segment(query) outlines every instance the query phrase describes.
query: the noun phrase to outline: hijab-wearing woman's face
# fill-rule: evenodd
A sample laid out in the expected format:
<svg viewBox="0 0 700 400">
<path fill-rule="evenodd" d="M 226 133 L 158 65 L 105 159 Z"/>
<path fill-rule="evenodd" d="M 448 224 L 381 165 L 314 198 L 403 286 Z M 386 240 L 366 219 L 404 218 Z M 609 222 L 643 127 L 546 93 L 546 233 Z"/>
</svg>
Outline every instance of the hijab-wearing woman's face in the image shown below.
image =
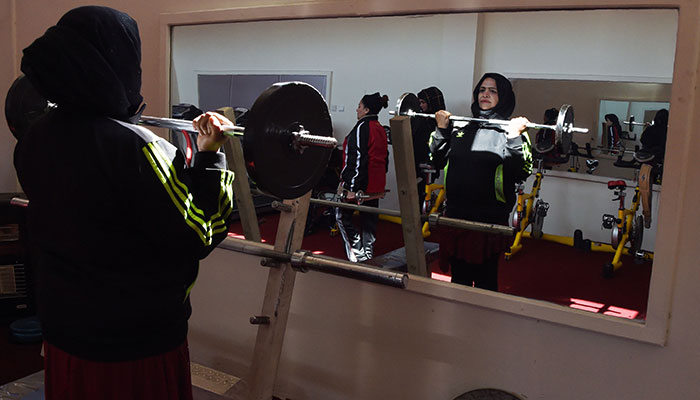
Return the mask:
<svg viewBox="0 0 700 400">
<path fill-rule="evenodd" d="M 368 108 L 364 106 L 364 104 L 360 101 L 356 110 L 358 120 L 362 118 L 368 114 L 369 113 L 369 109 Z"/>
<path fill-rule="evenodd" d="M 419 99 L 419 104 L 422 112 L 424 112 L 424 113 L 428 111 L 428 104 L 425 100 L 421 99 Z"/>
<path fill-rule="evenodd" d="M 499 101 L 498 92 L 496 81 L 492 78 L 485 78 L 479 88 L 478 103 L 480 109 L 485 111 L 493 109 L 497 105 Z"/>
</svg>

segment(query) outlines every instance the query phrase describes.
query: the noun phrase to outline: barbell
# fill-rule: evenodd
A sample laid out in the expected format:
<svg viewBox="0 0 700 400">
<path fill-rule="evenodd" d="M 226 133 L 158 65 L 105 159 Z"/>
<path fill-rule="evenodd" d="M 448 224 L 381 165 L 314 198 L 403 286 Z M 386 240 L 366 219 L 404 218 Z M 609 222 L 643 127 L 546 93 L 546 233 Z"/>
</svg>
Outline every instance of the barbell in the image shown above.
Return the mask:
<svg viewBox="0 0 700 400">
<path fill-rule="evenodd" d="M 654 122 L 646 123 L 635 122 L 635 118 L 634 115 L 630 115 L 629 120 L 627 121 L 623 121 L 623 123 L 627 124 L 629 132 L 631 132 L 634 130 L 634 126 L 650 126 L 654 125 Z"/>
<path fill-rule="evenodd" d="M 355 263 L 315 254 L 306 250 L 298 250 L 290 253 L 274 250 L 272 245 L 228 237 L 218 245 L 221 248 L 266 258 L 260 263 L 265 266 L 272 266 L 270 262 L 264 260 L 269 259 L 279 262 L 289 262 L 295 270 L 302 272 L 312 270 L 360 280 L 382 284 L 399 288 L 405 288 L 410 277 L 405 273 L 387 271 L 359 263 Z"/>
<path fill-rule="evenodd" d="M 548 125 L 529 122 L 525 125 L 527 128 L 544 129 L 549 129 L 555 132 L 555 144 L 559 146 L 560 153 L 565 154 L 569 153 L 571 145 L 573 133 L 587 133 L 590 131 L 586 128 L 579 128 L 574 126 L 574 114 L 572 105 L 564 104 L 560 109 L 556 121 L 556 125 Z M 403 115 L 411 117 L 416 117 L 435 118 L 435 114 L 425 113 L 414 111 L 419 109 L 419 101 L 416 95 L 412 93 L 404 93 L 397 101 L 396 110 L 388 112 L 392 115 Z M 476 122 L 480 122 L 497 125 L 508 125 L 511 121 L 505 120 L 480 118 L 452 115 L 448 118 L 453 121 Z"/>
<path fill-rule="evenodd" d="M 259 189 L 284 199 L 298 198 L 313 189 L 324 175 L 333 148 L 338 144 L 332 135 L 333 129 L 327 105 L 322 95 L 311 85 L 301 82 L 285 82 L 272 85 L 259 96 L 246 114 L 246 127 L 228 127 L 227 134 L 237 136 L 242 135 L 243 152 L 247 171 L 249 176 Z M 166 122 L 148 117 L 142 117 L 140 122 L 153 126 L 157 123 L 162 127 L 168 127 Z M 193 130 L 191 123 L 185 121 L 185 125 L 189 124 L 189 131 Z M 174 129 L 181 129 L 182 121 Z"/>
<path fill-rule="evenodd" d="M 259 96 L 247 114 L 246 126 L 225 126 L 225 135 L 242 136 L 243 151 L 248 175 L 260 190 L 284 199 L 298 198 L 308 192 L 316 186 L 324 174 L 333 149 L 338 143 L 332 135 L 333 129 L 327 105 L 322 95 L 311 85 L 301 82 L 284 82 L 272 85 Z M 39 95 L 27 78 L 23 75 L 16 79 L 7 94 L 5 110 L 6 118 L 12 132 L 18 139 L 27 131 L 34 120 L 56 107 Z M 139 121 L 143 125 L 194 132 L 192 121 L 142 116 Z"/>
</svg>

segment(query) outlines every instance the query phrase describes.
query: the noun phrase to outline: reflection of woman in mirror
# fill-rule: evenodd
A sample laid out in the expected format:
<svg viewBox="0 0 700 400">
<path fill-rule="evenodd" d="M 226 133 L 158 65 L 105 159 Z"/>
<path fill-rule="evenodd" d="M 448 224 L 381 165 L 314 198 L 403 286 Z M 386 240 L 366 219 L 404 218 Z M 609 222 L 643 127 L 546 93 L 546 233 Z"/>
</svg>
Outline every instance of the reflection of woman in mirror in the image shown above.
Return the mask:
<svg viewBox="0 0 700 400">
<path fill-rule="evenodd" d="M 604 118 L 606 122 L 604 122 L 606 133 L 607 145 L 608 149 L 615 150 L 619 149 L 620 145 L 620 141 L 622 129 L 618 117 L 614 114 L 606 114 Z"/>
<path fill-rule="evenodd" d="M 430 183 L 422 165 L 432 170 L 431 166 L 429 148 L 428 142 L 431 134 L 436 128 L 436 121 L 431 118 L 413 118 L 411 121 L 416 176 L 418 179 L 418 190 L 419 204 L 421 211 L 425 197 L 425 189 L 426 185 L 435 181 L 439 176 L 439 172 L 431 173 Z M 426 113 L 434 113 L 445 108 L 444 96 L 440 89 L 434 86 L 423 89 L 417 94 L 420 104 L 421 112 Z"/>
<path fill-rule="evenodd" d="M 662 165 L 665 153 L 665 146 L 667 134 L 669 112 L 665 109 L 660 109 L 655 115 L 652 125 L 648 126 L 643 132 L 640 139 L 642 146 L 642 150 L 647 152 L 654 156 L 654 162 Z"/>
<path fill-rule="evenodd" d="M 560 155 L 555 144 L 555 133 L 553 129 L 542 128 L 536 133 L 534 147 L 536 154 L 536 158 L 540 158 L 544 160 L 543 167 L 550 170 L 555 163 L 559 159 Z M 543 125 L 556 125 L 556 121 L 558 116 L 559 111 L 555 108 L 550 108 L 545 110 L 543 118 Z"/>
<path fill-rule="evenodd" d="M 363 201 L 362 206 L 379 207 L 379 198 L 385 192 L 386 174 L 388 167 L 388 143 L 386 131 L 378 121 L 378 114 L 381 109 L 388 107 L 388 96 L 382 96 L 378 93 L 365 95 L 359 103 L 356 111 L 358 121 L 344 140 L 343 149 L 343 166 L 341 174 L 341 185 L 348 201 L 357 202 L 356 194 L 360 191 L 369 196 L 374 195 L 378 198 Z M 361 231 L 357 230 L 352 222 L 353 210 L 337 208 L 336 213 L 336 218 L 348 259 L 354 262 L 363 262 L 373 257 L 373 245 L 375 241 L 376 226 L 378 219 L 378 214 L 370 213 L 360 213 L 361 225 Z"/>
<path fill-rule="evenodd" d="M 532 172 L 532 158 L 529 137 L 523 134 L 528 119 L 521 117 L 512 119 L 508 125 L 497 125 L 473 121 L 461 128 L 452 128 L 448 111 L 441 110 L 436 113 L 437 129 L 433 134 L 430 147 L 435 165 L 439 168 L 449 165 L 445 173 L 446 203 L 445 216 L 480 222 L 508 225 L 509 216 L 516 200 L 515 192 L 516 184 L 525 180 Z M 498 260 L 510 244 L 511 238 L 500 235 L 452 228 L 440 235 L 440 266 L 445 271 L 451 266 L 452 282 L 498 291 Z M 480 79 L 473 92 L 472 113 L 474 117 L 503 120 L 509 118 L 515 106 L 515 98 L 510 81 L 500 74 L 488 73 Z"/>
</svg>

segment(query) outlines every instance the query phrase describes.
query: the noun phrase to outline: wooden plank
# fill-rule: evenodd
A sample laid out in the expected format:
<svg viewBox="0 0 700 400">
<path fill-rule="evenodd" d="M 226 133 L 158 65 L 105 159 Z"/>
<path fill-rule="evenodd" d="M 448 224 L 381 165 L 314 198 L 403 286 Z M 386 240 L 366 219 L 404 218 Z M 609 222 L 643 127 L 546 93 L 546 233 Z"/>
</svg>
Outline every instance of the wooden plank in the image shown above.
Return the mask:
<svg viewBox="0 0 700 400">
<path fill-rule="evenodd" d="M 410 117 L 404 116 L 396 116 L 390 120 L 391 133 L 399 202 L 401 214 L 404 243 L 406 250 L 407 269 L 409 273 L 426 277 L 430 276 L 427 267 L 422 232 L 422 223 L 420 217 L 414 159 Z"/>
<path fill-rule="evenodd" d="M 230 137 L 224 144 L 224 148 L 229 168 L 235 173 L 235 178 L 233 183 L 235 203 L 238 209 L 244 235 L 247 240 L 261 242 L 261 236 L 258 221 L 247 175 L 241 140 L 239 137 Z M 231 121 L 235 121 L 235 115 L 232 107 L 223 107 L 216 110 Z"/>
<path fill-rule="evenodd" d="M 252 363 L 248 379 L 250 390 L 249 399 L 254 400 L 269 400 L 272 396 L 289 312 L 296 273 L 289 263 L 280 263 L 278 267 L 271 267 L 269 273 L 261 315 L 269 317 L 269 324 L 259 325 L 257 334 Z M 288 252 L 292 252 L 299 249 L 302 244 L 311 192 L 302 197 L 292 200 L 285 200 L 284 203 L 292 206 L 292 211 L 281 213 L 274 246 L 276 250 Z"/>
</svg>

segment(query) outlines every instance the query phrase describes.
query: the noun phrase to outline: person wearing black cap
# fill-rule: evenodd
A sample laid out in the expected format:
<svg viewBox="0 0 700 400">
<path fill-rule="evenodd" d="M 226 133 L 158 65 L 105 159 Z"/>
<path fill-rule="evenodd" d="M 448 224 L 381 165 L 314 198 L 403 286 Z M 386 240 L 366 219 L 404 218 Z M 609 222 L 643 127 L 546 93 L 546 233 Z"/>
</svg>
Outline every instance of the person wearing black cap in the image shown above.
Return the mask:
<svg viewBox="0 0 700 400">
<path fill-rule="evenodd" d="M 437 168 L 449 165 L 445 172 L 446 204 L 446 217 L 503 225 L 508 225 L 508 219 L 516 200 L 515 189 L 516 183 L 524 181 L 532 172 L 532 160 L 529 137 L 523 133 L 528 119 L 522 117 L 514 118 L 506 126 L 472 121 L 464 127 L 452 129 L 448 111 L 441 110 L 436 113 L 437 128 L 431 138 L 431 152 Z M 500 235 L 453 228 L 441 232 L 440 249 L 440 266 L 445 272 L 451 268 L 452 282 L 498 291 L 498 261 L 503 252 L 510 244 L 511 238 Z M 510 81 L 498 73 L 487 73 L 480 79 L 473 92 L 472 114 L 476 118 L 505 120 L 510 117 L 515 107 L 515 98 Z"/>
<path fill-rule="evenodd" d="M 388 141 L 386 131 L 378 121 L 378 114 L 381 109 L 388 107 L 388 96 L 377 93 L 363 95 L 356 111 L 358 121 L 345 139 L 343 145 L 343 165 L 341 173 L 341 190 L 347 193 L 347 201 L 357 201 L 355 195 L 360 191 L 367 195 L 381 197 L 385 191 L 386 175 L 388 168 Z M 353 210 L 337 208 L 336 213 L 337 224 L 343 240 L 348 260 L 355 262 L 363 262 L 373 257 L 373 246 L 376 239 L 376 226 L 379 215 L 371 213 L 360 213 L 361 225 L 360 231 L 352 223 Z M 362 206 L 378 207 L 379 199 L 376 198 L 362 202 Z"/>
<path fill-rule="evenodd" d="M 426 182 L 427 178 L 421 165 L 431 165 L 429 145 L 430 136 L 436 127 L 436 121 L 431 118 L 426 118 L 414 117 L 411 121 L 416 176 L 418 180 L 418 192 L 420 209 L 422 210 L 425 197 L 425 187 L 439 177 L 439 172 L 433 174 L 431 178 L 431 182 Z M 419 91 L 417 95 L 422 113 L 434 113 L 445 108 L 445 103 L 443 94 L 438 87 L 432 86 Z"/>
<path fill-rule="evenodd" d="M 231 122 L 213 112 L 199 116 L 193 123 L 199 131 L 197 142 L 199 149 L 192 168 L 185 168 L 184 156 L 174 146 L 145 128 L 134 124 L 142 111 L 140 39 L 137 24 L 128 14 L 106 7 L 89 6 L 72 9 L 23 51 L 21 69 L 38 93 L 57 106 L 35 121 L 17 142 L 14 162 L 19 181 L 29 200 L 28 214 L 29 260 L 37 281 L 37 305 L 44 341 L 46 399 L 192 399 L 192 390 L 186 338 L 191 307 L 189 297 L 201 260 L 226 237 L 232 213 L 232 172 L 226 170 L 224 154 L 218 151 L 226 139 L 220 127 Z"/>
</svg>

